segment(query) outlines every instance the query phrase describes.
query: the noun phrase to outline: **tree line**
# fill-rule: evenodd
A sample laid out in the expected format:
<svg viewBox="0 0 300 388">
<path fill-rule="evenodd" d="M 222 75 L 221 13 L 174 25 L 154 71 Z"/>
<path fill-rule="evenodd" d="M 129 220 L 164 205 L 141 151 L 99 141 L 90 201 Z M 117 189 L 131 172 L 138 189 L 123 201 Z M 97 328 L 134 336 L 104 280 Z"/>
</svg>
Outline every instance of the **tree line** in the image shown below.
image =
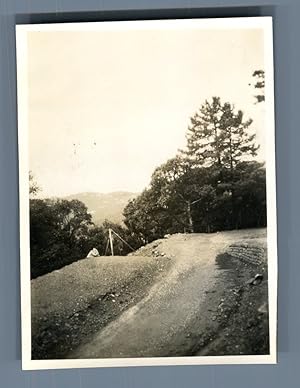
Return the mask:
<svg viewBox="0 0 300 388">
<path fill-rule="evenodd" d="M 111 255 L 108 243 L 108 231 L 110 227 L 121 236 L 136 250 L 140 245 L 135 240 L 126 227 L 111 222 L 107 220 L 101 225 L 95 225 L 92 221 L 92 217 L 84 203 L 78 200 L 52 199 L 46 199 L 30 198 L 30 247 L 31 269 L 31 277 L 34 278 L 63 267 L 73 262 L 86 257 L 88 252 L 95 246 L 101 255 Z M 119 239 L 114 239 L 114 255 L 126 255 L 132 250 Z"/>
<path fill-rule="evenodd" d="M 190 123 L 186 135 L 186 147 L 165 163 L 155 169 L 149 186 L 142 192 L 140 196 L 130 201 L 124 210 L 125 224 L 134 235 L 146 243 L 170 233 L 185 232 L 212 232 L 224 230 L 266 226 L 266 176 L 264 164 L 255 160 L 259 146 L 255 142 L 255 135 L 249 131 L 252 119 L 245 119 L 242 110 L 236 110 L 232 104 L 226 102 L 222 103 L 220 98 L 214 96 L 211 101 L 205 101 L 198 111 L 190 118 Z"/>
<path fill-rule="evenodd" d="M 123 238 L 129 245 L 124 244 L 120 239 L 114 239 L 114 255 L 127 255 L 131 250 L 129 246 L 136 250 L 141 245 L 126 227 L 106 220 L 102 225 L 95 225 L 92 221 L 92 217 L 85 204 L 78 200 L 54 199 L 40 199 L 35 197 L 41 189 L 30 172 L 29 176 L 30 210 L 30 244 L 31 278 L 35 278 L 57 269 L 61 268 L 75 261 L 85 258 L 90 250 L 95 246 L 101 255 L 110 255 L 111 253 L 108 243 L 108 230 L 111 228 Z"/>
<path fill-rule="evenodd" d="M 256 161 L 257 152 L 259 148 L 255 141 L 255 134 L 251 132 L 252 119 L 245 119 L 243 112 L 227 102 L 223 103 L 219 97 L 213 97 L 210 101 L 206 100 L 199 109 L 191 118 L 186 133 L 186 146 L 170 159 L 156 168 L 152 175 L 149 186 L 137 197 L 129 202 L 124 210 L 124 225 L 115 224 L 107 220 L 101 225 L 95 225 L 86 206 L 78 200 L 52 199 L 37 199 L 36 195 L 40 189 L 30 172 L 30 236 L 31 276 L 34 278 L 86 257 L 89 250 L 96 247 L 101 255 L 111 254 L 107 243 L 109 227 L 114 230 L 130 245 L 126 245 L 119 239 L 114 239 L 114 255 L 127 255 L 130 251 L 130 246 L 135 249 L 167 234 L 203 232 L 207 233 L 225 230 L 267 226 L 266 204 L 266 174 L 264 164 Z M 264 72 L 260 70 L 253 73 L 256 82 L 254 88 L 264 89 Z M 263 90 L 256 98 L 257 102 L 264 102 Z"/>
</svg>

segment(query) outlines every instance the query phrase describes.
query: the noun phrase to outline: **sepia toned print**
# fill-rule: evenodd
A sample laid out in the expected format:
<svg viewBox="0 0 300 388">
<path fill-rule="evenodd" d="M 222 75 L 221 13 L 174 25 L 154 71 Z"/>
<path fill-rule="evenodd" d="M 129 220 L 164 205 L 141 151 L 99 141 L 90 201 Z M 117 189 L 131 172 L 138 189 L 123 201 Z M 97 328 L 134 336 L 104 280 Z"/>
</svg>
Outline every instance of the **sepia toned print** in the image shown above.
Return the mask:
<svg viewBox="0 0 300 388">
<path fill-rule="evenodd" d="M 32 25 L 17 27 L 18 101 L 20 178 L 20 215 L 23 369 L 145 365 L 264 363 L 276 363 L 276 316 L 277 282 L 275 169 L 272 39 L 272 21 L 264 18 L 170 20 Z"/>
</svg>

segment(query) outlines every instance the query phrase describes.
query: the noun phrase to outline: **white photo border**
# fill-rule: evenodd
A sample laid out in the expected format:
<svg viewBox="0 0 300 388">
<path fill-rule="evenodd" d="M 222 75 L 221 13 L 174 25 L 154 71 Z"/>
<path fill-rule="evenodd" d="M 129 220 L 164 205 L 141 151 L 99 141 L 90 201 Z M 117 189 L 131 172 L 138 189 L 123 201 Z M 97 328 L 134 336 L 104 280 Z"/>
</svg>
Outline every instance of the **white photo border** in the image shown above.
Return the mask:
<svg viewBox="0 0 300 388">
<path fill-rule="evenodd" d="M 277 279 L 278 275 L 277 252 L 276 182 L 275 153 L 275 124 L 274 101 L 273 37 L 272 17 L 242 17 L 238 18 L 151 20 L 100 22 L 61 23 L 45 24 L 17 25 L 16 29 L 18 108 L 18 139 L 19 161 L 20 253 L 21 305 L 22 331 L 22 370 L 81 368 L 144 366 L 167 365 L 267 364 L 275 364 L 277 360 Z M 29 214 L 29 180 L 28 117 L 28 61 L 27 36 L 28 32 L 49 31 L 92 31 L 111 30 L 118 31 L 127 30 L 156 29 L 154 28 L 179 30 L 188 28 L 203 29 L 262 29 L 264 33 L 265 89 L 266 119 L 265 135 L 267 139 L 266 146 L 267 211 L 268 276 L 269 320 L 270 355 L 212 356 L 164 357 L 142 358 L 79 359 L 35 360 L 31 360 L 31 312 Z"/>
</svg>

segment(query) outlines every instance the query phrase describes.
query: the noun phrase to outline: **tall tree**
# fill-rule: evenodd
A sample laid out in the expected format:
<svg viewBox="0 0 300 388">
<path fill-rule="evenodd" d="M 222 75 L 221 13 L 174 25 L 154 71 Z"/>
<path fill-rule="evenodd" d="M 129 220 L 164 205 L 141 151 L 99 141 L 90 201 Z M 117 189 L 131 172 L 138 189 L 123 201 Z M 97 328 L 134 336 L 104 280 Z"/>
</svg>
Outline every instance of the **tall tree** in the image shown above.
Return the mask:
<svg viewBox="0 0 300 388">
<path fill-rule="evenodd" d="M 164 164 L 157 168 L 152 175 L 151 188 L 156 194 L 156 202 L 168 212 L 170 218 L 178 224 L 181 224 L 184 231 L 194 232 L 194 206 L 201 203 L 206 195 L 207 186 L 210 186 L 208 170 L 202 167 L 192 168 L 190 164 L 182 156 L 178 155 L 174 158 L 170 159 Z"/>
<path fill-rule="evenodd" d="M 233 105 L 227 102 L 222 103 L 219 97 L 215 97 L 210 101 L 206 101 L 191 119 L 191 123 L 187 131 L 187 145 L 179 154 L 157 167 L 153 173 L 149 187 L 139 196 L 129 203 L 124 211 L 125 223 L 129 231 L 143 240 L 145 243 L 161 237 L 166 233 L 187 232 L 208 232 L 255 226 L 264 226 L 266 221 L 265 206 L 265 169 L 262 165 L 254 161 L 258 147 L 255 143 L 255 134 L 251 134 L 248 130 L 252 123 L 251 119 L 246 120 L 241 110 L 235 110 Z"/>
<path fill-rule="evenodd" d="M 190 185 L 186 180 L 188 173 L 189 167 L 180 156 L 176 156 L 160 166 L 156 168 L 152 176 L 150 187 L 155 195 L 157 204 L 170 216 L 168 217 L 175 221 L 179 219 L 182 224 L 184 229 L 186 228 L 193 233 L 193 221 L 191 211 L 191 189 Z"/>
<path fill-rule="evenodd" d="M 30 170 L 29 173 L 29 194 L 31 198 L 35 197 L 37 193 L 41 190 L 34 178 L 33 174 Z"/>
<path fill-rule="evenodd" d="M 161 205 L 157 200 L 157 194 L 151 187 L 143 191 L 138 197 L 130 201 L 125 208 L 123 213 L 124 215 L 124 223 L 130 232 L 131 236 L 135 240 L 137 244 L 143 245 L 163 236 L 171 223 L 169 217 L 169 215 L 166 208 Z"/>
<path fill-rule="evenodd" d="M 85 205 L 79 201 L 75 200 L 70 201 L 66 200 L 34 199 L 30 199 L 30 235 L 31 257 L 31 267 L 32 277 L 38 276 L 63 266 L 84 257 L 87 253 L 88 249 L 88 243 L 89 231 L 92 226 L 91 217 Z"/>
<path fill-rule="evenodd" d="M 231 210 L 229 213 L 230 223 L 232 225 L 235 212 L 235 195 L 234 191 L 233 178 L 234 169 L 241 161 L 253 158 L 257 153 L 258 147 L 255 143 L 255 134 L 249 133 L 249 128 L 252 123 L 252 119 L 245 120 L 242 110 L 235 110 L 234 106 L 228 102 L 222 103 L 220 97 L 213 97 L 211 101 L 206 100 L 204 103 L 191 119 L 191 123 L 186 133 L 187 142 L 186 149 L 181 151 L 183 155 L 192 169 L 201 166 L 207 168 L 213 168 L 218 176 L 218 184 L 224 184 L 229 185 L 224 192 L 227 205 L 230 198 Z M 216 203 L 212 200 L 212 204 Z M 220 191 L 220 185 L 218 190 Z"/>
<path fill-rule="evenodd" d="M 56 217 L 57 223 L 57 228 L 62 232 L 66 239 L 66 241 L 70 247 L 74 246 L 78 240 L 86 235 L 88 230 L 91 225 L 93 225 L 92 221 L 92 217 L 90 213 L 88 213 L 87 208 L 85 204 L 78 200 L 70 200 L 72 201 L 62 199 L 58 200 L 52 201 L 52 210 Z"/>
<path fill-rule="evenodd" d="M 255 143 L 255 134 L 248 133 L 248 129 L 252 123 L 252 119 L 245 120 L 242 110 L 235 111 L 234 106 L 227 102 L 222 103 L 219 97 L 213 97 L 211 102 L 206 100 L 205 102 L 190 120 L 191 122 L 186 133 L 187 144 L 185 149 L 181 151 L 192 166 L 202 166 L 206 167 L 215 166 L 220 169 L 227 168 L 232 169 L 239 161 L 244 159 L 248 156 L 255 156 L 259 147 Z"/>
<path fill-rule="evenodd" d="M 256 95 L 255 94 L 256 102 L 257 103 L 259 103 L 265 101 L 265 95 L 264 91 L 265 85 L 265 74 L 264 70 L 255 70 L 252 75 L 255 81 L 254 87 L 255 89 L 259 89 L 261 93 Z"/>
</svg>

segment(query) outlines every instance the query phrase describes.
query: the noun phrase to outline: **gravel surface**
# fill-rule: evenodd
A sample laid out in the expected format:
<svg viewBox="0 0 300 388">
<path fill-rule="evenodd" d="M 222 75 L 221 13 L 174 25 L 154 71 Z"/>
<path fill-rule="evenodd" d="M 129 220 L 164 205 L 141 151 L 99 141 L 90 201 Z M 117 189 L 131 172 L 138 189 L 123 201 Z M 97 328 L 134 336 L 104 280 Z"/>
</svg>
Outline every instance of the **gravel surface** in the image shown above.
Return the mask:
<svg viewBox="0 0 300 388">
<path fill-rule="evenodd" d="M 67 355 L 68 358 L 148 357 L 202 355 L 219 355 L 268 354 L 267 272 L 263 265 L 258 265 L 226 254 L 232 244 L 245 246 L 245 242 L 253 248 L 257 243 L 259 247 L 266 246 L 266 229 L 253 230 L 207 234 L 173 235 L 166 239 L 160 240 L 139 250 L 137 254 L 151 255 L 155 258 L 164 257 L 171 261 L 171 266 L 163 270 L 164 274 L 160 280 L 155 282 L 146 296 L 93 336 Z M 263 281 L 256 285 L 248 283 L 259 271 L 262 275 Z M 265 248 L 262 253 L 266 254 Z"/>
<path fill-rule="evenodd" d="M 56 271 L 32 280 L 31 285 L 32 315 L 32 359 L 43 359 L 62 358 L 84 341 L 88 341 L 90 336 L 118 317 L 123 311 L 134 305 L 145 296 L 153 283 L 160 280 L 162 274 L 170 265 L 169 259 L 161 256 L 157 257 L 138 256 L 124 257 L 113 256 L 115 257 L 100 257 L 84 259 Z"/>
</svg>

